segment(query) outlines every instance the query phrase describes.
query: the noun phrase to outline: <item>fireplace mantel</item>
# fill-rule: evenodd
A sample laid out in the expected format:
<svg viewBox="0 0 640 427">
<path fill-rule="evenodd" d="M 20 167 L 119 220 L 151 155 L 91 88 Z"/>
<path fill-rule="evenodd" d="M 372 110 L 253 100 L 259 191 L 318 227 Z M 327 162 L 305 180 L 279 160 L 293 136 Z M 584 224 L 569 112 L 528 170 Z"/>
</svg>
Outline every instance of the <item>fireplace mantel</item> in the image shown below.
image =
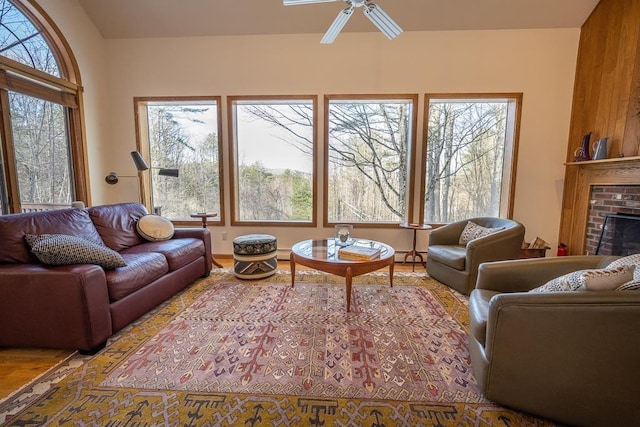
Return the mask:
<svg viewBox="0 0 640 427">
<path fill-rule="evenodd" d="M 568 245 L 569 255 L 581 255 L 585 253 L 585 242 L 592 185 L 640 185 L 640 156 L 633 157 L 608 159 L 592 161 L 570 162 L 566 164 L 565 173 L 565 196 L 563 202 L 559 241 Z"/>
</svg>

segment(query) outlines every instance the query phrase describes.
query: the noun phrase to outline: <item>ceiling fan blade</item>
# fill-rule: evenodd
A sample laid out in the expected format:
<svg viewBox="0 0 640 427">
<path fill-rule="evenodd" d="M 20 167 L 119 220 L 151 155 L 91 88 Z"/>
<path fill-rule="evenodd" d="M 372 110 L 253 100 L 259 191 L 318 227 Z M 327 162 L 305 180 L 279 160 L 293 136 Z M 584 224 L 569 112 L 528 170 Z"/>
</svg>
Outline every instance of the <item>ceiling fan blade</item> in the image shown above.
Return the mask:
<svg viewBox="0 0 640 427">
<path fill-rule="evenodd" d="M 365 5 L 364 12 L 365 16 L 387 37 L 391 40 L 403 32 L 402 28 L 385 13 L 382 8 L 374 4 Z"/>
<path fill-rule="evenodd" d="M 310 4 L 317 3 L 330 2 L 341 1 L 339 0 L 283 0 L 283 4 L 286 5 Z"/>
<path fill-rule="evenodd" d="M 336 18 L 327 31 L 321 40 L 320 44 L 331 44 L 343 28 L 353 13 L 354 7 L 349 7 L 339 12 Z"/>
</svg>

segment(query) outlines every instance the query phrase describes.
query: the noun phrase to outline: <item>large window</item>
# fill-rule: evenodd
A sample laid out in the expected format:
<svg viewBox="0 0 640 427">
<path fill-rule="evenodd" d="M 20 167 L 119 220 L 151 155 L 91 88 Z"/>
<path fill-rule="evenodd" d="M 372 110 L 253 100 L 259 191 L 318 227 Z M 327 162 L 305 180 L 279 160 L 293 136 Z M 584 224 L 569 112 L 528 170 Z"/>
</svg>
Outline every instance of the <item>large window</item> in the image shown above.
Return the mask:
<svg viewBox="0 0 640 427">
<path fill-rule="evenodd" d="M 80 89 L 77 65 L 54 24 L 49 21 L 34 3 L 20 0 L 0 0 L 0 119 L 1 139 L 0 152 L 2 163 L 0 178 L 1 213 L 52 209 L 69 206 L 74 199 L 88 201 L 88 190 L 84 175 L 85 165 L 84 146 L 81 139 L 80 106 Z M 41 31 L 46 27 L 50 32 Z"/>
<path fill-rule="evenodd" d="M 413 145 L 417 96 L 413 95 L 407 96 L 396 95 L 392 96 L 353 96 L 349 97 L 327 96 L 325 100 L 325 134 L 327 155 L 326 159 L 325 190 L 326 194 L 325 217 L 328 223 L 342 222 L 376 224 L 396 224 L 403 221 L 409 208 L 407 203 L 410 168 L 410 150 Z"/>
<path fill-rule="evenodd" d="M 144 179 L 143 188 L 150 188 L 150 192 L 143 192 L 145 203 L 158 213 L 175 221 L 191 221 L 191 213 L 204 212 L 219 214 L 211 222 L 220 222 L 222 218 L 222 190 L 220 152 L 220 97 L 189 98 L 135 98 L 138 121 L 139 149 L 148 160 L 150 168 L 141 175 Z"/>
<path fill-rule="evenodd" d="M 315 132 L 315 121 L 316 97 L 233 97 L 229 98 L 231 148 L 232 182 L 232 224 L 251 223 L 277 223 L 281 225 L 315 225 L 315 161 L 316 155 Z"/>
<path fill-rule="evenodd" d="M 480 216 L 495 216 L 510 217 L 512 212 L 512 192 L 514 175 L 521 94 L 484 95 L 475 96 L 469 95 L 426 96 L 426 130 L 424 212 L 424 221 L 428 223 L 445 223 Z"/>
</svg>

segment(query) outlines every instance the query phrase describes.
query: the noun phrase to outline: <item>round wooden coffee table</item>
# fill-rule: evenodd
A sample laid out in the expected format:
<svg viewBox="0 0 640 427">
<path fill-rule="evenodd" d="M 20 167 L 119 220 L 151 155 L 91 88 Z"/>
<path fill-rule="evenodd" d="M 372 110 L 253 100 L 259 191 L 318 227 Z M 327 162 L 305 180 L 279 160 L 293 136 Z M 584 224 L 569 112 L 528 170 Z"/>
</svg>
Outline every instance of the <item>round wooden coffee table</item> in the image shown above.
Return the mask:
<svg viewBox="0 0 640 427">
<path fill-rule="evenodd" d="M 295 277 L 295 265 L 298 264 L 346 278 L 346 311 L 350 311 L 352 283 L 352 277 L 371 272 L 388 266 L 390 286 L 393 286 L 394 257 L 395 253 L 393 248 L 381 242 L 363 239 L 354 239 L 354 245 L 358 246 L 380 248 L 380 257 L 369 260 L 347 260 L 339 258 L 338 252 L 341 247 L 335 244 L 335 238 L 307 240 L 295 243 L 290 254 L 291 276 L 292 287 L 294 287 Z"/>
</svg>

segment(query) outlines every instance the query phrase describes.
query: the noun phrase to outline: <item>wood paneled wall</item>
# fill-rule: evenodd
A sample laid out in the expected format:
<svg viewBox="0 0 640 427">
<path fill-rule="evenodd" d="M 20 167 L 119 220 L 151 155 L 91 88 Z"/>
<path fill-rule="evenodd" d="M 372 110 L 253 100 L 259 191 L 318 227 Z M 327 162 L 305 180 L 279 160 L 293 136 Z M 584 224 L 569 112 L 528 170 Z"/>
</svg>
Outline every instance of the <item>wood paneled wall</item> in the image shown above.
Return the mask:
<svg viewBox="0 0 640 427">
<path fill-rule="evenodd" d="M 640 0 L 601 0 L 582 27 L 579 46 L 569 138 L 566 160 L 565 181 L 559 241 L 567 244 L 571 255 L 583 254 L 591 184 L 640 184 L 640 68 Z M 603 137 L 608 137 L 610 159 L 588 162 L 573 163 L 575 150 L 580 146 L 583 135 L 592 132 L 591 144 Z"/>
<path fill-rule="evenodd" d="M 610 157 L 617 157 L 621 152 L 627 157 L 638 155 L 639 139 L 638 126 L 632 126 L 640 121 L 634 115 L 640 112 L 640 16 L 640 0 L 601 0 L 582 27 L 577 62 L 576 74 L 567 161 L 572 161 L 575 149 L 579 147 L 583 135 L 592 131 L 591 141 L 604 137 L 609 137 Z"/>
</svg>

